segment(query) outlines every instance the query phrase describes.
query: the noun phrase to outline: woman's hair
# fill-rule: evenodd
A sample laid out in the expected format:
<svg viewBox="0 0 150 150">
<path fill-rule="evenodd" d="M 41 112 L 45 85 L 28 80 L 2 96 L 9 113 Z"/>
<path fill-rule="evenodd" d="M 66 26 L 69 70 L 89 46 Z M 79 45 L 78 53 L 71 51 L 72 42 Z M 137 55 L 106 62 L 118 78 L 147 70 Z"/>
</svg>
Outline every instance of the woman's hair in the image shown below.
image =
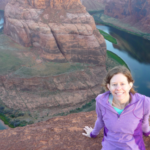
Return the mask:
<svg viewBox="0 0 150 150">
<path fill-rule="evenodd" d="M 125 66 L 117 66 L 115 67 L 108 71 L 108 72 L 105 78 L 104 77 L 104 82 L 103 86 L 104 86 L 106 90 L 108 90 L 107 85 L 108 84 L 110 84 L 110 81 L 113 76 L 120 73 L 127 77 L 128 83 L 130 83 L 130 82 L 134 83 L 134 81 L 130 72 Z M 133 85 L 130 91 L 131 93 L 135 94 L 136 92 L 134 89 Z"/>
</svg>

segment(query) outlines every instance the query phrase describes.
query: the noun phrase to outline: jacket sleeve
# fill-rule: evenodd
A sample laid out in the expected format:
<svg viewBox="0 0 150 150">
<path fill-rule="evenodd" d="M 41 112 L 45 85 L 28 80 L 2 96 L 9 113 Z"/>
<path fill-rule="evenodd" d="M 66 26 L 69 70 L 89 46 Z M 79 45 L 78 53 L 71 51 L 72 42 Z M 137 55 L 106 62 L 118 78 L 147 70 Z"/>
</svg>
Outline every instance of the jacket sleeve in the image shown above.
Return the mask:
<svg viewBox="0 0 150 150">
<path fill-rule="evenodd" d="M 96 107 L 97 119 L 95 123 L 95 124 L 94 128 L 90 134 L 91 138 L 95 138 L 99 133 L 102 128 L 104 127 L 104 123 L 102 119 L 102 114 L 100 108 L 100 103 L 99 105 L 98 101 L 96 101 Z"/>
<path fill-rule="evenodd" d="M 144 101 L 144 105 L 143 112 L 144 113 L 142 125 L 142 129 L 143 133 L 145 136 L 149 136 L 150 134 L 149 118 L 150 114 L 150 98 L 146 97 L 145 97 Z"/>
</svg>

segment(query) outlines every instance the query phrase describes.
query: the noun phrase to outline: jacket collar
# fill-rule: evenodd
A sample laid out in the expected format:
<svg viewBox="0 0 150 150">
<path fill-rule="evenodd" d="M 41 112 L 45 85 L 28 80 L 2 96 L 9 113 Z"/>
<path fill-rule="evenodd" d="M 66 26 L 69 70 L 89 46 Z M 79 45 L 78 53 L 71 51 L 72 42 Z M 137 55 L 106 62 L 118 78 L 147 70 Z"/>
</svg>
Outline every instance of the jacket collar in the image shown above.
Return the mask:
<svg viewBox="0 0 150 150">
<path fill-rule="evenodd" d="M 109 104 L 109 100 L 108 102 L 110 91 L 108 91 L 104 93 L 99 95 L 96 97 L 96 101 L 100 103 L 101 105 L 105 106 Z M 137 102 L 138 102 L 137 94 L 136 93 L 134 94 L 130 93 L 131 98 L 131 102 L 127 105 L 131 105 Z"/>
</svg>

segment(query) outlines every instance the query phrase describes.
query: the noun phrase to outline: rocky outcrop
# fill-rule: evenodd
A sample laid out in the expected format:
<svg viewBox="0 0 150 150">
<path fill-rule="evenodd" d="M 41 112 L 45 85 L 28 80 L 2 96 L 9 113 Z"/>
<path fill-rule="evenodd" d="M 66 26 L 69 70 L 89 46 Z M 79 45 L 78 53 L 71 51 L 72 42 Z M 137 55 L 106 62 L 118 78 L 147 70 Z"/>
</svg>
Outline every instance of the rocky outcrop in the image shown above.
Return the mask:
<svg viewBox="0 0 150 150">
<path fill-rule="evenodd" d="M 131 5 L 130 1 L 132 0 L 121 0 L 117 1 L 113 0 L 114 1 L 107 1 L 107 3 L 105 9 L 105 14 L 112 17 L 116 18 L 121 19 L 125 17 L 130 15 L 131 13 Z"/>
<path fill-rule="evenodd" d="M 5 19 L 4 32 L 15 42 L 8 40 L 1 35 L 0 36 L 0 42 L 2 46 L 2 56 L 0 56 L 1 61 L 3 59 L 3 65 L 0 64 L 0 103 L 9 110 L 23 111 L 26 115 L 24 116 L 26 120 L 36 122 L 50 118 L 61 113 L 68 112 L 73 109 L 80 108 L 85 104 L 95 98 L 102 90 L 101 84 L 103 79 L 106 74 L 105 59 L 106 61 L 106 45 L 103 37 L 96 28 L 93 17 L 86 12 L 85 7 L 81 4 L 80 0 L 12 0 L 6 5 L 5 12 Z M 16 42 L 22 45 L 15 44 Z M 19 117 L 16 119 L 23 119 Z"/>
<path fill-rule="evenodd" d="M 113 0 L 114 1 L 107 1 L 107 3 L 105 9 L 105 14 L 113 17 L 121 19 L 128 16 L 133 15 L 139 19 L 142 19 L 142 17 L 145 17 L 150 14 L 149 13 L 150 1 L 148 0 L 135 0 L 137 1 L 133 0 L 123 0 L 125 1 L 121 0 L 117 1 Z"/>
<path fill-rule="evenodd" d="M 1 52 L 0 59 L 1 60 L 5 61 L 0 63 L 0 104 L 5 108 L 3 112 L 9 115 L 6 115 L 11 118 L 11 120 L 17 119 L 22 120 L 26 120 L 36 122 L 43 120 L 47 120 L 55 115 L 59 115 L 60 113 L 64 113 L 68 112 L 77 108 L 81 108 L 85 104 L 89 102 L 94 98 L 100 93 L 102 89 L 101 84 L 103 79 L 106 74 L 106 70 L 105 66 L 96 65 L 80 63 L 75 63 L 65 62 L 67 63 L 45 62 L 38 54 L 42 52 L 39 52 L 36 56 L 37 49 L 27 49 L 18 45 L 11 41 L 8 42 L 4 41 L 5 37 L 1 35 L 2 36 L 0 42 L 3 46 L 3 51 L 1 48 L 0 51 Z M 17 115 L 21 110 L 25 115 L 21 117 Z M 12 114 L 19 117 L 13 118 L 11 116 Z M 13 54 L 11 53 L 13 49 Z M 10 59 L 5 59 L 7 57 Z"/>
<path fill-rule="evenodd" d="M 5 19 L 4 32 L 8 35 L 15 41 L 26 47 L 33 46 L 42 50 L 43 50 L 42 58 L 52 61 L 63 62 L 67 61 L 76 62 L 84 62 L 98 64 L 105 64 L 101 61 L 101 52 L 105 51 L 105 45 L 103 37 L 100 34 L 95 25 L 94 19 L 86 12 L 85 7 L 81 4 L 80 0 L 45 0 L 41 1 L 23 0 L 13 0 L 8 3 L 5 9 Z"/>
<path fill-rule="evenodd" d="M 89 67 L 82 70 L 72 72 L 53 76 L 45 77 L 20 78 L 12 76 L 0 76 L 0 91 L 1 95 L 0 97 L 2 102 L 8 107 L 16 110 L 29 111 L 32 115 L 32 119 L 35 119 L 35 117 L 38 113 L 38 118 L 45 118 L 51 117 L 56 114 L 62 113 L 63 112 L 67 112 L 76 108 L 80 108 L 84 104 L 90 101 L 98 95 L 101 91 L 101 86 L 100 84 L 106 73 L 105 67 L 101 66 L 96 66 L 94 67 Z"/>
<path fill-rule="evenodd" d="M 103 137 L 103 131 L 101 131 L 97 138 L 93 139 L 86 137 L 81 134 L 85 131 L 83 131 L 83 127 L 87 125 L 93 127 L 96 119 L 96 114 L 93 110 L 92 112 L 73 114 L 67 116 L 54 118 L 49 120 L 45 122 L 36 123 L 36 124 L 24 127 L 12 129 L 8 129 L 6 130 L 0 131 L 0 141 L 1 139 L 0 145 L 1 149 L 6 150 L 21 150 L 22 148 L 25 150 L 39 150 L 37 149 L 44 150 L 76 150 L 99 150 L 102 148 L 101 144 Z M 144 137 L 145 144 L 146 148 L 146 150 L 150 150 L 150 137 Z"/>
<path fill-rule="evenodd" d="M 87 11 L 92 11 L 104 9 L 106 1 L 107 0 L 81 0 L 82 4 L 86 7 Z"/>
<path fill-rule="evenodd" d="M 4 10 L 6 5 L 10 0 L 0 0 L 0 10 Z"/>
<path fill-rule="evenodd" d="M 119 27 L 120 28 L 121 28 L 139 35 L 147 39 L 150 39 L 150 15 L 149 17 L 150 11 L 150 0 L 104 0 L 106 1 L 99 0 L 95 0 L 91 1 L 87 0 L 83 0 L 83 5 L 89 10 L 95 11 L 96 10 L 102 10 L 98 12 L 90 12 L 94 14 L 95 13 L 94 17 L 96 21 Z M 104 15 L 103 13 L 104 10 Z"/>
<path fill-rule="evenodd" d="M 132 26 L 138 28 L 136 29 L 140 29 L 141 31 L 150 33 L 150 15 L 149 17 L 150 11 L 150 1 L 148 0 L 118 0 L 113 0 L 111 1 L 107 1 L 106 8 L 105 6 L 105 11 L 104 13 L 109 16 L 116 18 L 121 19 L 121 21 L 127 23 Z"/>
</svg>

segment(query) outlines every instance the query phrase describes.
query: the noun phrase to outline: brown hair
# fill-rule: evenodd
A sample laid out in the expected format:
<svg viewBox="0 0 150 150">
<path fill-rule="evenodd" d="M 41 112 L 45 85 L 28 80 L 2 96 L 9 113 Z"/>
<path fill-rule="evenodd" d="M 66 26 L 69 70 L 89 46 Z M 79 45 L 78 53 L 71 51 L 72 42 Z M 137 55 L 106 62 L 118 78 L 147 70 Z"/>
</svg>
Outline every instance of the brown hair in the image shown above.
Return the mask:
<svg viewBox="0 0 150 150">
<path fill-rule="evenodd" d="M 121 73 L 125 76 L 126 76 L 129 83 L 131 82 L 134 83 L 134 81 L 130 72 L 125 66 L 117 66 L 115 67 L 108 71 L 108 72 L 104 80 L 104 82 L 103 86 L 104 86 L 106 90 L 108 90 L 107 85 L 108 84 L 110 84 L 110 81 L 113 76 L 117 74 Z M 134 89 L 133 85 L 130 91 L 131 93 L 135 94 L 136 92 Z"/>
</svg>

